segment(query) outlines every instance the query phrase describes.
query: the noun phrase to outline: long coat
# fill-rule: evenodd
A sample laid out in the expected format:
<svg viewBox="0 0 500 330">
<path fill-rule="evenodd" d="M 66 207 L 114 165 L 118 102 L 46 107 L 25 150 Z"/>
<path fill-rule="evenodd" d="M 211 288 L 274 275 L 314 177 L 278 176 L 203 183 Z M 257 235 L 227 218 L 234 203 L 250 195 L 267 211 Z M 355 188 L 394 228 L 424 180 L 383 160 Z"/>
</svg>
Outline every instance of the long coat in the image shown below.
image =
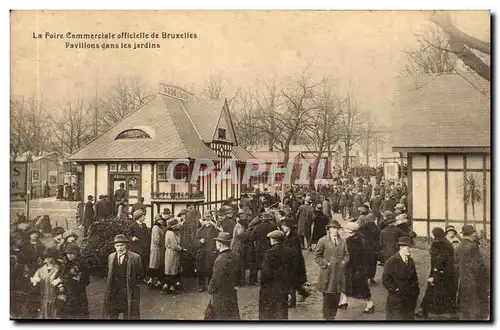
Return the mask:
<svg viewBox="0 0 500 330">
<path fill-rule="evenodd" d="M 312 240 L 311 240 L 313 244 L 317 243 L 317 242 L 321 237 L 325 236 L 327 232 L 326 227 L 329 221 L 329 218 L 325 216 L 323 212 L 321 211 L 314 211 L 313 220 Z"/>
<path fill-rule="evenodd" d="M 455 313 L 456 287 L 456 278 L 454 266 L 454 249 L 450 242 L 443 238 L 442 240 L 435 240 L 432 244 L 430 249 L 431 263 L 430 277 L 434 278 L 433 285 L 429 284 L 422 302 L 422 308 L 433 314 L 451 313 Z"/>
<path fill-rule="evenodd" d="M 458 305 L 461 319 L 476 320 L 483 320 L 489 316 L 489 276 L 479 249 L 476 243 L 466 238 L 464 238 L 455 250 L 455 262 L 457 267 L 458 277 Z"/>
<path fill-rule="evenodd" d="M 373 222 L 370 221 L 359 227 L 359 232 L 362 236 L 364 240 L 365 249 L 366 254 L 365 256 L 369 262 L 368 263 L 367 274 L 368 278 L 374 278 L 376 273 L 377 263 L 377 257 L 379 253 L 379 235 L 380 233 L 377 225 Z"/>
<path fill-rule="evenodd" d="M 382 216 L 381 211 L 382 201 L 382 197 L 379 195 L 377 195 L 371 199 L 370 202 L 370 207 L 376 217 L 379 222 Z"/>
<path fill-rule="evenodd" d="M 132 319 L 140 319 L 140 289 L 139 285 L 143 276 L 142 264 L 140 255 L 137 254 L 131 251 L 127 251 L 125 257 L 127 260 L 127 273 L 126 277 L 127 287 L 127 303 L 128 309 L 127 314 L 127 318 Z M 113 274 L 114 263 L 118 253 L 114 252 L 108 256 L 108 270 L 102 316 L 104 319 L 108 319 L 112 306 L 110 305 L 116 302 L 111 301 Z"/>
<path fill-rule="evenodd" d="M 208 225 L 210 226 L 205 226 L 198 229 L 196 235 L 197 250 L 196 267 L 197 272 L 204 274 L 209 278 L 212 271 L 216 255 L 216 246 L 214 238 L 218 237 L 218 230 L 212 225 Z M 202 244 L 199 240 L 204 237 L 205 242 Z"/>
<path fill-rule="evenodd" d="M 169 276 L 172 275 L 177 275 L 179 271 L 181 259 L 181 255 L 182 249 L 181 245 L 180 236 L 175 232 L 171 230 L 167 230 L 165 237 L 165 262 L 164 260 L 165 268 L 165 275 Z"/>
<path fill-rule="evenodd" d="M 58 293 L 56 288 L 52 285 L 52 281 L 58 278 L 61 274 L 62 269 L 56 264 L 52 266 L 51 270 L 48 269 L 47 265 L 44 265 L 36 271 L 33 277 L 41 279 L 38 285 L 40 289 L 40 318 L 45 319 L 56 319 L 58 316 L 58 312 L 55 303 L 56 297 Z"/>
<path fill-rule="evenodd" d="M 399 249 L 398 241 L 400 237 L 407 235 L 403 230 L 394 226 L 390 225 L 381 230 L 380 235 L 380 245 L 381 249 L 382 261 L 384 262 L 396 253 Z"/>
<path fill-rule="evenodd" d="M 345 279 L 344 274 L 345 266 L 349 260 L 349 254 L 345 240 L 338 236 L 337 239 L 337 246 L 335 246 L 333 241 L 329 235 L 326 235 L 319 240 L 315 249 L 314 254 L 315 262 L 319 265 L 320 269 L 317 285 L 317 290 L 324 293 L 339 294 L 345 291 Z"/>
<path fill-rule="evenodd" d="M 249 235 L 249 242 L 255 246 L 253 250 L 254 254 L 253 258 L 254 264 L 255 269 L 261 269 L 262 264 L 265 252 L 271 247 L 269 240 L 266 235 L 272 231 L 277 229 L 276 225 L 268 221 L 256 225 Z"/>
<path fill-rule="evenodd" d="M 95 217 L 94 206 L 93 202 L 89 201 L 85 204 L 84 210 L 83 225 L 86 226 L 90 226 L 94 221 Z"/>
<path fill-rule="evenodd" d="M 288 319 L 288 293 L 291 287 L 291 276 L 293 276 L 293 271 L 295 263 L 293 250 L 281 244 L 276 244 L 265 252 L 263 259 L 259 295 L 259 320 L 284 319 Z"/>
<path fill-rule="evenodd" d="M 232 239 L 230 246 L 231 250 L 232 251 L 237 255 L 239 256 L 240 263 L 245 263 L 246 257 L 246 251 L 247 231 L 246 229 L 242 224 L 238 223 L 234 227 Z"/>
<path fill-rule="evenodd" d="M 366 299 L 371 297 L 371 293 L 368 284 L 368 267 L 371 260 L 363 239 L 359 232 L 356 232 L 355 234 L 347 238 L 346 242 L 349 254 L 349 261 L 345 268 L 345 275 L 346 289 L 344 293 L 346 296 L 360 299 Z"/>
<path fill-rule="evenodd" d="M 164 264 L 165 254 L 165 232 L 163 228 L 155 224 L 152 229 L 151 236 L 150 252 L 149 263 L 149 269 L 161 269 Z"/>
<path fill-rule="evenodd" d="M 311 237 L 311 227 L 313 219 L 314 210 L 313 207 L 307 204 L 304 204 L 299 207 L 296 215 L 298 219 L 298 234 L 301 236 Z"/>
<path fill-rule="evenodd" d="M 360 211 L 358 209 L 359 206 L 363 205 L 363 199 L 361 194 L 357 193 L 356 193 L 353 198 L 353 200 L 351 208 L 350 216 L 356 218 L 360 215 Z"/>
<path fill-rule="evenodd" d="M 181 240 L 183 247 L 187 249 L 190 253 L 194 253 L 195 248 L 197 244 L 196 241 L 196 233 L 200 225 L 199 221 L 201 217 L 201 213 L 196 209 L 188 210 L 186 215 L 186 219 L 182 227 L 180 232 Z"/>
<path fill-rule="evenodd" d="M 136 237 L 139 239 L 136 241 L 131 241 L 130 246 L 130 250 L 138 254 L 143 258 L 149 255 L 150 247 L 150 242 L 148 229 L 145 223 L 140 223 L 134 222 L 130 227 L 131 232 L 130 237 Z M 150 259 L 148 258 L 146 261 Z"/>
<path fill-rule="evenodd" d="M 86 289 L 89 284 L 89 273 L 88 266 L 84 260 L 80 258 L 73 261 L 68 261 L 65 266 L 62 278 L 67 294 L 67 296 L 62 313 L 63 318 L 72 319 L 85 319 L 89 317 L 88 302 Z M 80 273 L 79 279 L 75 279 L 75 275 L 72 272 L 72 268 L 77 267 Z"/>
<path fill-rule="evenodd" d="M 238 320 L 240 319 L 236 286 L 236 275 L 239 270 L 239 256 L 230 250 L 229 249 L 220 253 L 214 262 L 213 273 L 208 288 L 208 292 L 211 296 L 211 302 L 214 309 L 214 320 Z"/>
<path fill-rule="evenodd" d="M 414 262 L 412 258 L 408 256 L 408 266 L 403 260 L 400 254 L 397 253 L 388 259 L 384 267 L 382 279 L 383 284 L 389 293 L 386 302 L 386 320 L 413 320 L 415 316 L 415 310 L 419 293 L 419 287 L 418 278 Z"/>
<path fill-rule="evenodd" d="M 290 277 L 291 284 L 292 288 L 300 287 L 302 285 L 307 282 L 307 278 L 305 262 L 302 252 L 300 237 L 292 230 L 286 237 L 283 245 L 289 248 L 293 251 L 295 263 L 294 264 L 293 272 Z"/>
</svg>

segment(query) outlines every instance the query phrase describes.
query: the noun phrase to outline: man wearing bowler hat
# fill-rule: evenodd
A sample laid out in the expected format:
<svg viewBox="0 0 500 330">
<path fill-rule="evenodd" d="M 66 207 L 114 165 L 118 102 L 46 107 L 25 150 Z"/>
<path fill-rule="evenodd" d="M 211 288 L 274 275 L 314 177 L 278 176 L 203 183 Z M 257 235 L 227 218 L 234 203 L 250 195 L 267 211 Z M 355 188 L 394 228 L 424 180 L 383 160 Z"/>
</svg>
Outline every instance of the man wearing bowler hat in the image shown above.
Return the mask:
<svg viewBox="0 0 500 330">
<path fill-rule="evenodd" d="M 211 303 L 213 307 L 213 314 L 212 318 L 215 320 L 240 320 L 236 286 L 237 284 L 237 275 L 239 271 L 239 256 L 230 250 L 231 236 L 228 232 L 219 232 L 217 237 L 213 239 L 215 242 L 218 255 L 214 263 L 212 275 L 208 288 L 208 292 L 211 296 Z"/>
<path fill-rule="evenodd" d="M 414 320 L 415 316 L 415 310 L 419 293 L 419 286 L 417 274 L 414 261 L 411 257 L 410 247 L 412 246 L 412 242 L 411 238 L 405 236 L 398 239 L 399 251 L 389 258 L 385 264 L 382 278 L 383 284 L 388 292 L 386 303 L 386 320 Z"/>
<path fill-rule="evenodd" d="M 332 220 L 327 226 L 327 234 L 319 240 L 314 252 L 315 262 L 319 265 L 320 269 L 317 285 L 317 290 L 323 293 L 323 316 L 325 320 L 334 320 L 336 316 L 341 294 L 345 289 L 345 284 L 344 273 L 345 267 L 349 260 L 349 254 L 345 240 L 341 238 L 338 231 L 342 227 L 338 221 Z"/>
<path fill-rule="evenodd" d="M 259 295 L 259 320 L 277 320 L 288 319 L 288 295 L 291 287 L 293 286 L 292 281 L 295 264 L 294 255 L 292 250 L 284 245 L 285 235 L 282 231 L 276 230 L 270 232 L 266 235 L 270 242 L 271 247 L 265 253 L 263 257 Z"/>
<path fill-rule="evenodd" d="M 475 228 L 471 225 L 464 225 L 462 228 L 462 235 L 463 239 L 455 250 L 455 255 L 454 260 L 457 267 L 458 281 L 458 304 L 459 316 L 461 320 L 485 320 L 489 319 L 489 301 L 490 291 L 489 284 L 490 282 L 489 275 L 479 248 L 479 240 Z"/>
<path fill-rule="evenodd" d="M 108 258 L 108 270 L 102 317 L 105 319 L 117 319 L 121 313 L 124 319 L 140 319 L 140 289 L 139 285 L 143 276 L 141 257 L 137 254 L 128 250 L 129 241 L 123 234 L 115 235 L 114 240 L 110 243 L 114 245 L 116 252 L 111 253 Z"/>
</svg>

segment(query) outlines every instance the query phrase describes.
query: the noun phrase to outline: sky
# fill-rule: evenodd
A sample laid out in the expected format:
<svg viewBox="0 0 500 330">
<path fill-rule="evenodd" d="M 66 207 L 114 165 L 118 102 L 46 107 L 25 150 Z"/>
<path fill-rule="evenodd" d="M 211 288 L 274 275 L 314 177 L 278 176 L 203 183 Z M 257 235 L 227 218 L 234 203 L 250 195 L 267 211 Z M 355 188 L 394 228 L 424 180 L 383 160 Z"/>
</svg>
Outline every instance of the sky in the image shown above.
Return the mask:
<svg viewBox="0 0 500 330">
<path fill-rule="evenodd" d="M 212 76 L 221 78 L 229 94 L 238 88 L 244 89 L 258 81 L 268 81 L 275 77 L 283 82 L 307 69 L 312 78 L 319 79 L 326 76 L 335 80 L 340 91 L 351 90 L 358 100 L 360 107 L 382 125 L 391 124 L 390 102 L 394 86 L 394 78 L 400 73 L 405 50 L 417 47 L 418 36 L 435 27 L 428 19 L 428 12 L 382 11 L 252 11 L 243 12 L 229 11 L 166 12 L 112 11 L 89 12 L 81 11 L 55 11 L 51 12 L 13 11 L 11 15 L 11 96 L 42 97 L 51 102 L 58 102 L 64 98 L 91 98 L 117 80 L 119 76 L 138 78 L 155 90 L 160 82 L 174 83 L 179 86 L 202 85 Z M 123 32 L 196 33 L 197 39 L 157 39 L 151 42 L 160 44 L 160 49 L 65 49 L 65 43 L 102 42 L 89 40 L 32 38 L 39 33 L 118 33 Z M 483 40 L 489 40 L 489 12 L 452 12 L 452 19 L 458 28 Z"/>
</svg>

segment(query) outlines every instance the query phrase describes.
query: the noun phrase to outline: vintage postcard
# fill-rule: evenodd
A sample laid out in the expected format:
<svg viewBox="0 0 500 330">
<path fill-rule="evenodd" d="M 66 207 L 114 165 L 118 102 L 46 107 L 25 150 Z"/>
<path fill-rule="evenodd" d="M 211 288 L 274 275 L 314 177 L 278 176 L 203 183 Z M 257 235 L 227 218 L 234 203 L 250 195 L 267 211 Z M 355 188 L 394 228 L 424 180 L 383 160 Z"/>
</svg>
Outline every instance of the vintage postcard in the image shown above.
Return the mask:
<svg viewBox="0 0 500 330">
<path fill-rule="evenodd" d="M 13 320 L 40 319 L 81 320 L 363 320 L 463 320 L 486 321 L 491 320 L 491 91 L 491 13 L 486 11 L 15 11 L 11 11 L 10 186 L 10 315 Z"/>
</svg>

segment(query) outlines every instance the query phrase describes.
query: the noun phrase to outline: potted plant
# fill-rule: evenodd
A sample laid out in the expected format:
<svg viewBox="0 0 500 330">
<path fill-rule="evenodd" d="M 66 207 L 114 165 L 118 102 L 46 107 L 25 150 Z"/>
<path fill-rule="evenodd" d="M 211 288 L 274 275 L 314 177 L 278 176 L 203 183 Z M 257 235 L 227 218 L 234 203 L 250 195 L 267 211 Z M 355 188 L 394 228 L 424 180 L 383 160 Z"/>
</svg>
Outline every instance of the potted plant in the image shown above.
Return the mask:
<svg viewBox="0 0 500 330">
<path fill-rule="evenodd" d="M 473 174 L 468 174 L 464 179 L 463 185 L 464 189 L 464 202 L 468 205 L 470 204 L 472 208 L 472 213 L 475 218 L 475 207 L 476 203 L 480 203 L 483 199 L 482 192 L 483 188 L 481 182 L 477 176 Z"/>
</svg>

